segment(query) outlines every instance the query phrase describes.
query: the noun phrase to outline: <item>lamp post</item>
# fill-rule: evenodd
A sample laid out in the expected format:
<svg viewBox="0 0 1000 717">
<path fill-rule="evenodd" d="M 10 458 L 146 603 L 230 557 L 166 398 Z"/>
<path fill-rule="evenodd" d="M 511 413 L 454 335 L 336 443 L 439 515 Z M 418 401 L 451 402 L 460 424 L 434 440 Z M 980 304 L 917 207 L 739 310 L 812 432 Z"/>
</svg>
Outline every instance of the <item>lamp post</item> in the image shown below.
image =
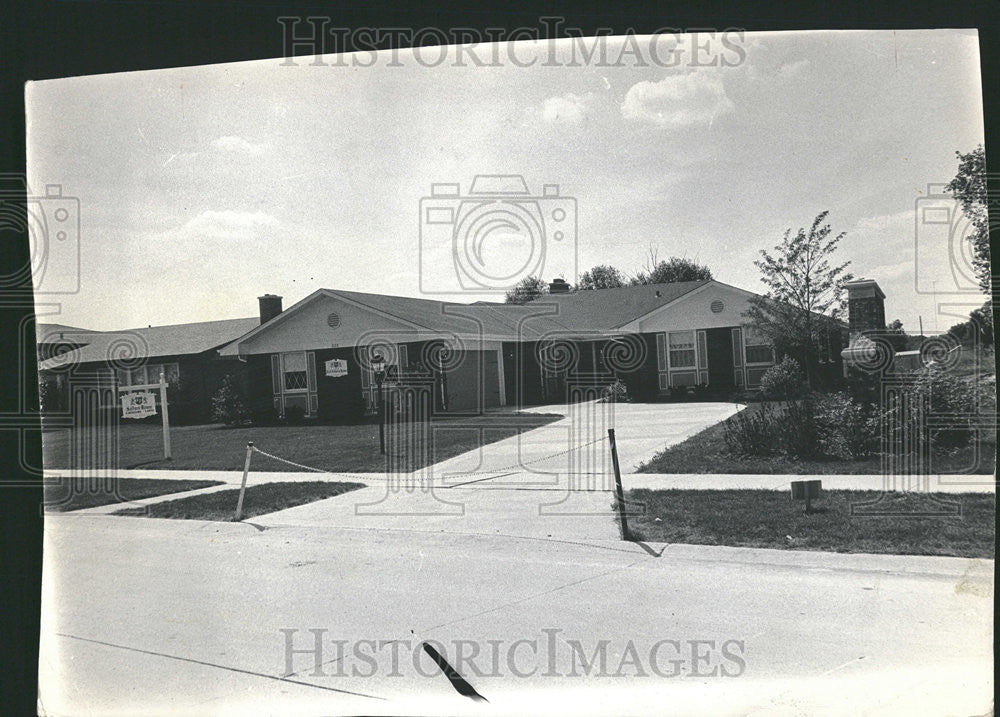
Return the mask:
<svg viewBox="0 0 1000 717">
<path fill-rule="evenodd" d="M 381 353 L 374 353 L 372 359 L 372 367 L 374 371 L 374 375 L 377 388 L 377 411 L 379 426 L 379 437 L 380 453 L 385 455 L 385 440 L 384 417 L 383 393 L 382 388 L 385 377 L 386 361 Z"/>
</svg>

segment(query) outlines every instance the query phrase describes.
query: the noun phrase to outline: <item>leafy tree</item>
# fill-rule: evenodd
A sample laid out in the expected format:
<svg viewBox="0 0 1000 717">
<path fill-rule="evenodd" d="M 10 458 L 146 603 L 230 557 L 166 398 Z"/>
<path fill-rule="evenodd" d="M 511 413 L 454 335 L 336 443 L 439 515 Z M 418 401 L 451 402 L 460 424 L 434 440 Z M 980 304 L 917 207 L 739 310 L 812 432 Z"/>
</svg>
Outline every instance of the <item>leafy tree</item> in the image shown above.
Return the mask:
<svg viewBox="0 0 1000 717">
<path fill-rule="evenodd" d="M 988 295 L 991 291 L 991 279 L 989 233 L 989 221 L 987 199 L 987 189 L 984 147 L 980 145 L 967 155 L 956 151 L 959 162 L 958 174 L 946 185 L 946 190 L 950 192 L 961 205 L 964 213 L 973 225 L 973 231 L 969 238 L 973 245 L 973 265 L 981 290 Z"/>
<path fill-rule="evenodd" d="M 577 290 L 595 290 L 622 287 L 626 285 L 626 277 L 616 268 L 609 265 L 598 265 L 583 273 L 577 286 Z"/>
<path fill-rule="evenodd" d="M 903 325 L 901 320 L 897 318 L 887 325 L 885 331 L 886 336 L 895 351 L 902 351 L 907 350 L 909 340 L 904 330 Z"/>
<path fill-rule="evenodd" d="M 524 278 L 512 287 L 505 295 L 505 302 L 509 304 L 525 304 L 547 293 L 548 291 L 548 286 L 541 278 L 534 276 L 529 276 Z"/>
<path fill-rule="evenodd" d="M 712 273 L 708 267 L 686 258 L 673 256 L 664 261 L 657 261 L 657 255 L 655 249 L 650 249 L 646 267 L 638 272 L 631 280 L 631 285 L 659 284 L 712 279 Z"/>
<path fill-rule="evenodd" d="M 826 344 L 830 332 L 839 330 L 837 322 L 846 309 L 844 284 L 854 277 L 845 271 L 851 262 L 832 264 L 831 259 L 845 233 L 831 236 L 831 227 L 826 221 L 828 212 L 824 211 L 817 216 L 808 231 L 801 227 L 793 236 L 791 229 L 786 230 L 781 243 L 775 246 L 772 253 L 761 249 L 761 258 L 753 262 L 761 272 L 761 278 L 768 290 L 764 295 L 751 298 L 745 317 L 756 330 L 773 343 L 779 352 L 796 358 L 805 371 L 808 384 L 814 385 L 817 360 L 817 347 Z"/>
</svg>

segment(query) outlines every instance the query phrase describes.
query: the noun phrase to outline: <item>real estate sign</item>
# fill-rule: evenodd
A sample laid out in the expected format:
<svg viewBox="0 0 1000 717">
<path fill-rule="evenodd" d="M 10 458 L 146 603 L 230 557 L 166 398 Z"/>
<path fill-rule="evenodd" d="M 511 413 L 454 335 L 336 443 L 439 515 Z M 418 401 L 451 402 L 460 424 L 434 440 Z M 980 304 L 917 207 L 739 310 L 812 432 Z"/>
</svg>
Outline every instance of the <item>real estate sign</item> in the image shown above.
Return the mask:
<svg viewBox="0 0 1000 717">
<path fill-rule="evenodd" d="M 124 418 L 143 418 L 147 416 L 156 415 L 156 407 L 154 394 L 150 392 L 135 392 L 133 393 L 127 393 L 121 396 L 122 408 Z"/>
<path fill-rule="evenodd" d="M 338 359 L 332 359 L 325 362 L 325 374 L 329 377 L 342 377 L 347 375 L 348 371 L 348 365 L 346 360 Z"/>
</svg>

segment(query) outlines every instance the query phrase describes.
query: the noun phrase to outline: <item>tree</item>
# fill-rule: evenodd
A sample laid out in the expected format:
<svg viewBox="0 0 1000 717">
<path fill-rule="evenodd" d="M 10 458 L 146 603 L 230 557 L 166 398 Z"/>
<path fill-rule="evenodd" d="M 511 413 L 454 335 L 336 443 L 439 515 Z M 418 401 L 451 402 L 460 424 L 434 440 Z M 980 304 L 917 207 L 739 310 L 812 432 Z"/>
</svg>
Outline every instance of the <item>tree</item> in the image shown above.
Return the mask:
<svg viewBox="0 0 1000 717">
<path fill-rule="evenodd" d="M 901 320 L 897 318 L 887 325 L 885 331 L 886 337 L 896 352 L 907 350 L 909 340 L 906 334 Z"/>
<path fill-rule="evenodd" d="M 534 276 L 528 276 L 519 281 L 513 288 L 506 292 L 505 298 L 505 302 L 509 304 L 525 304 L 547 293 L 548 291 L 548 286 L 541 278 Z"/>
<path fill-rule="evenodd" d="M 845 311 L 845 283 L 854 277 L 845 271 L 851 262 L 831 264 L 832 257 L 845 233 L 832 236 L 830 225 L 825 222 L 828 214 L 826 210 L 816 217 L 808 232 L 802 227 L 794 235 L 787 229 L 781 243 L 775 246 L 772 253 L 761 249 L 761 258 L 753 262 L 761 272 L 761 278 L 767 289 L 765 295 L 751 298 L 745 317 L 753 328 L 773 343 L 779 352 L 797 358 L 804 369 L 808 383 L 814 386 L 817 360 L 817 347 L 827 344 L 830 332 L 839 330 L 837 320 Z"/>
<path fill-rule="evenodd" d="M 660 284 L 701 280 L 709 280 L 713 278 L 711 271 L 706 267 L 686 258 L 671 256 L 667 261 L 657 261 L 657 255 L 656 250 L 650 247 L 646 267 L 638 272 L 629 282 L 633 285 Z"/>
<path fill-rule="evenodd" d="M 609 265 L 598 265 L 583 273 L 577 286 L 577 290 L 595 290 L 622 287 L 626 285 L 626 277 L 616 268 Z"/>
<path fill-rule="evenodd" d="M 989 232 L 989 221 L 987 201 L 987 189 L 984 147 L 980 145 L 967 155 L 956 151 L 959 162 L 958 174 L 946 185 L 946 190 L 950 192 L 962 206 L 963 212 L 973 225 L 973 230 L 969 236 L 973 246 L 973 267 L 981 289 L 984 293 L 991 294 L 991 278 Z"/>
</svg>

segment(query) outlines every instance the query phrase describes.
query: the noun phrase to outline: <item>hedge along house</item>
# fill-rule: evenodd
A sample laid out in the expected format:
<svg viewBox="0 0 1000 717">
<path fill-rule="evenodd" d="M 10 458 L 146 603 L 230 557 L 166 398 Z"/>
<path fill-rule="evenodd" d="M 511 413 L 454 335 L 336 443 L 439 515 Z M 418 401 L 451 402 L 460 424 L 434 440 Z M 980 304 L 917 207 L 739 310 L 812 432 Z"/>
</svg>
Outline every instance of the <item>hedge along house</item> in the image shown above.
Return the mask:
<svg viewBox="0 0 1000 717">
<path fill-rule="evenodd" d="M 775 361 L 775 349 L 747 325 L 743 315 L 753 293 L 712 280 L 573 292 L 565 281 L 554 280 L 549 294 L 523 306 L 482 302 L 468 304 L 327 289 L 320 289 L 282 312 L 279 297 L 261 296 L 261 325 L 218 351 L 222 357 L 237 357 L 246 362 L 250 408 L 256 415 L 286 416 L 290 413 L 323 420 L 355 420 L 376 410 L 377 385 L 371 357 L 381 353 L 388 365 L 385 390 L 391 398 L 395 377 L 418 375 L 433 383 L 434 411 L 474 413 L 507 405 L 513 406 L 566 401 L 566 386 L 582 376 L 606 385 L 617 378 L 624 382 L 632 395 L 649 400 L 705 385 L 720 393 L 757 388 L 764 373 Z M 841 344 L 831 345 L 825 356 L 838 373 Z"/>
</svg>

